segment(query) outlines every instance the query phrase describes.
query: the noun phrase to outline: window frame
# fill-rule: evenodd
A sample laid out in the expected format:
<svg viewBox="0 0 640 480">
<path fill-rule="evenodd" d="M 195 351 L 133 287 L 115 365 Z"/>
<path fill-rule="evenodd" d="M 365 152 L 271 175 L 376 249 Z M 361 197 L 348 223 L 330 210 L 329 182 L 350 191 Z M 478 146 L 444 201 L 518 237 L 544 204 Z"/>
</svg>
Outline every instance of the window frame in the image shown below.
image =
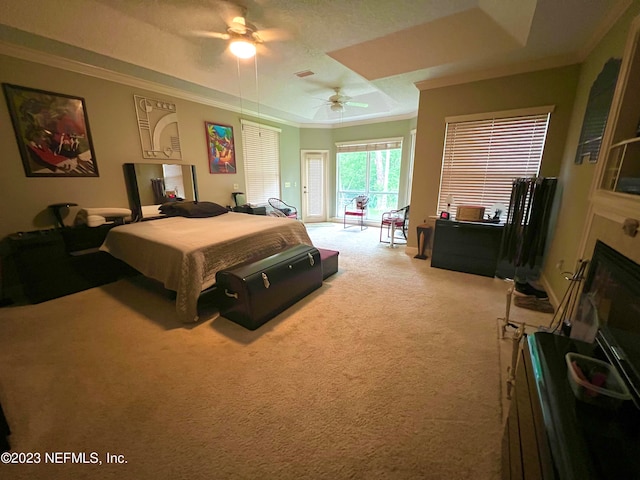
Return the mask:
<svg viewBox="0 0 640 480">
<path fill-rule="evenodd" d="M 346 198 L 342 195 L 348 192 L 340 189 L 340 166 L 339 155 L 346 153 L 366 152 L 367 156 L 365 170 L 365 191 L 352 192 L 352 198 L 360 194 L 364 194 L 368 196 L 378 196 L 385 195 L 388 197 L 396 196 L 395 206 L 390 202 L 384 210 L 394 209 L 398 208 L 398 205 L 402 183 L 402 171 L 403 151 L 404 137 L 387 138 L 355 141 L 336 142 L 336 217 L 341 219 L 344 215 L 344 203 L 341 198 L 346 201 Z M 377 151 L 393 150 L 398 149 L 400 153 L 400 164 L 399 179 L 397 191 L 383 192 L 371 190 L 371 153 Z M 382 213 L 374 209 L 375 202 L 370 201 L 369 206 L 366 211 L 365 221 Z"/>
<path fill-rule="evenodd" d="M 445 130 L 438 196 L 437 213 L 448 210 L 452 219 L 458 205 L 471 205 L 484 206 L 487 214 L 494 214 L 488 210 L 497 204 L 504 204 L 504 216 L 509 203 L 513 180 L 522 177 L 538 176 L 547 139 L 551 117 L 556 106 L 547 105 L 537 107 L 445 117 Z M 515 159 L 509 160 L 510 154 L 509 149 L 515 146 L 526 146 L 527 142 L 514 142 L 512 137 L 515 133 L 525 139 L 525 132 L 533 137 L 527 150 L 523 149 L 515 154 Z M 473 180 L 474 175 L 478 177 L 482 175 L 484 179 L 480 184 Z M 520 130 L 528 124 L 532 127 L 530 131 Z M 487 181 L 488 177 L 496 180 Z"/>
</svg>

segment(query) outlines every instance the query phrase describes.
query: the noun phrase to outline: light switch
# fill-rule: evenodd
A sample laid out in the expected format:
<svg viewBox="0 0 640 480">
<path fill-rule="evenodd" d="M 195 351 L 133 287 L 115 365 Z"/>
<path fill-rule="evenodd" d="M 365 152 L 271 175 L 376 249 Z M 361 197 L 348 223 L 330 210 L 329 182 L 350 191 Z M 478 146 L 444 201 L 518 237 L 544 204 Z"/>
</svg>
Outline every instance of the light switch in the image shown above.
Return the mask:
<svg viewBox="0 0 640 480">
<path fill-rule="evenodd" d="M 238 189 L 239 191 L 239 184 L 235 183 L 233 185 L 233 189 L 237 191 Z"/>
<path fill-rule="evenodd" d="M 291 185 L 290 182 L 285 182 L 285 188 L 290 188 Z"/>
</svg>

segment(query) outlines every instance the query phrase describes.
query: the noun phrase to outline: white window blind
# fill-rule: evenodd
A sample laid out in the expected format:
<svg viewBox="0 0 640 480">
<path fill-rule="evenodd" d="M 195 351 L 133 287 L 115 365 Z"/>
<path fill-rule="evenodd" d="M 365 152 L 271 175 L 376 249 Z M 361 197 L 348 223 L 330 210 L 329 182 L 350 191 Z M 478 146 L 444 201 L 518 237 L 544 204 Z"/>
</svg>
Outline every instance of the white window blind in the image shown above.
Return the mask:
<svg viewBox="0 0 640 480">
<path fill-rule="evenodd" d="M 550 112 L 536 114 L 453 122 L 448 122 L 446 128 L 438 211 L 447 210 L 448 198 L 453 198 L 452 215 L 458 205 L 471 205 L 484 206 L 488 214 L 491 207 L 499 203 L 508 208 L 512 187 L 512 183 L 515 178 L 537 176 L 545 144 Z"/>
<path fill-rule="evenodd" d="M 308 170 L 307 175 L 308 188 L 309 192 L 322 192 L 324 185 L 324 159 L 320 156 L 318 157 L 309 158 L 307 165 Z M 320 216 L 324 214 L 323 201 L 324 195 L 315 194 L 317 195 L 307 195 L 307 214 L 310 216 Z"/>
<path fill-rule="evenodd" d="M 376 151 L 402 148 L 402 139 L 390 139 L 388 140 L 378 140 L 369 142 L 355 143 L 351 142 L 339 143 L 336 144 L 337 149 L 337 153 L 357 152 L 368 151 Z"/>
<path fill-rule="evenodd" d="M 246 200 L 252 204 L 265 204 L 270 197 L 280 198 L 280 159 L 279 150 L 280 130 L 248 121 L 242 121 L 242 131 L 246 189 Z"/>
</svg>

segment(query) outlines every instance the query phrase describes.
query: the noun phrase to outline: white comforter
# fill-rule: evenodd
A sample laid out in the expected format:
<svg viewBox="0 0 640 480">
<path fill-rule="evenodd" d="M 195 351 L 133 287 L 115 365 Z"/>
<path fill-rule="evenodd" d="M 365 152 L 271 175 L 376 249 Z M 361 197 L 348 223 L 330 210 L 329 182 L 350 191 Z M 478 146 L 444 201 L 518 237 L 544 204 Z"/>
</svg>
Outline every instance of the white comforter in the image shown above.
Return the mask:
<svg viewBox="0 0 640 480">
<path fill-rule="evenodd" d="M 173 217 L 118 226 L 110 230 L 101 249 L 130 265 L 145 275 L 163 283 L 166 288 L 177 292 L 176 307 L 179 319 L 183 322 L 194 322 L 198 320 L 197 303 L 200 293 L 214 284 L 216 271 L 235 265 L 274 254 L 290 246 L 301 244 L 313 245 L 302 222 L 284 218 L 231 212 L 216 217 L 204 218 Z"/>
</svg>

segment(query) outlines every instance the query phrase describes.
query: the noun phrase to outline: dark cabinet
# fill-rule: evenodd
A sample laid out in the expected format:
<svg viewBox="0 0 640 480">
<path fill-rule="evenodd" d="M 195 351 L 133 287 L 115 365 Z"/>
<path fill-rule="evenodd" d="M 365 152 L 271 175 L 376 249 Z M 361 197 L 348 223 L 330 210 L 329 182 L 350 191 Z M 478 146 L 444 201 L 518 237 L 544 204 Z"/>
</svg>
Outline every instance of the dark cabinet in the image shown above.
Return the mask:
<svg viewBox="0 0 640 480">
<path fill-rule="evenodd" d="M 244 213 L 256 215 L 266 215 L 266 207 L 252 207 L 249 205 L 243 205 L 239 206 L 233 207 L 233 212 Z"/>
<path fill-rule="evenodd" d="M 0 452 L 5 452 L 10 450 L 10 446 L 9 444 L 8 437 L 11 432 L 0 403 Z"/>
<path fill-rule="evenodd" d="M 3 265 L 8 265 L 14 273 L 12 280 L 17 281 L 22 296 L 30 303 L 37 303 L 98 286 L 115 281 L 119 278 L 136 273 L 132 268 L 109 254 L 98 250 L 112 225 L 104 225 L 97 227 L 79 227 L 16 233 L 7 237 L 8 255 L 3 260 Z"/>
<path fill-rule="evenodd" d="M 508 415 L 503 432 L 502 445 L 502 476 L 503 480 L 520 479 L 544 480 L 551 479 L 599 480 L 640 479 L 640 435 L 640 412 L 632 401 L 626 401 L 615 410 L 585 403 L 577 399 L 568 380 L 566 353 L 576 353 L 605 361 L 604 353 L 598 343 L 589 344 L 560 335 L 543 332 L 536 332 L 525 337 L 522 346 L 517 353 L 518 361 Z"/>
<path fill-rule="evenodd" d="M 522 479 L 543 480 L 556 478 L 542 412 L 535 385 L 535 374 L 530 358 L 530 351 L 525 338 L 524 347 L 519 349 L 517 366 L 515 376 L 515 384 L 511 399 L 508 415 L 503 432 L 502 445 L 502 480 Z"/>
<path fill-rule="evenodd" d="M 437 220 L 435 228 L 431 266 L 446 269 L 492 277 L 495 276 L 503 232 L 503 225 L 487 223 L 465 222 L 446 220 Z"/>
</svg>

